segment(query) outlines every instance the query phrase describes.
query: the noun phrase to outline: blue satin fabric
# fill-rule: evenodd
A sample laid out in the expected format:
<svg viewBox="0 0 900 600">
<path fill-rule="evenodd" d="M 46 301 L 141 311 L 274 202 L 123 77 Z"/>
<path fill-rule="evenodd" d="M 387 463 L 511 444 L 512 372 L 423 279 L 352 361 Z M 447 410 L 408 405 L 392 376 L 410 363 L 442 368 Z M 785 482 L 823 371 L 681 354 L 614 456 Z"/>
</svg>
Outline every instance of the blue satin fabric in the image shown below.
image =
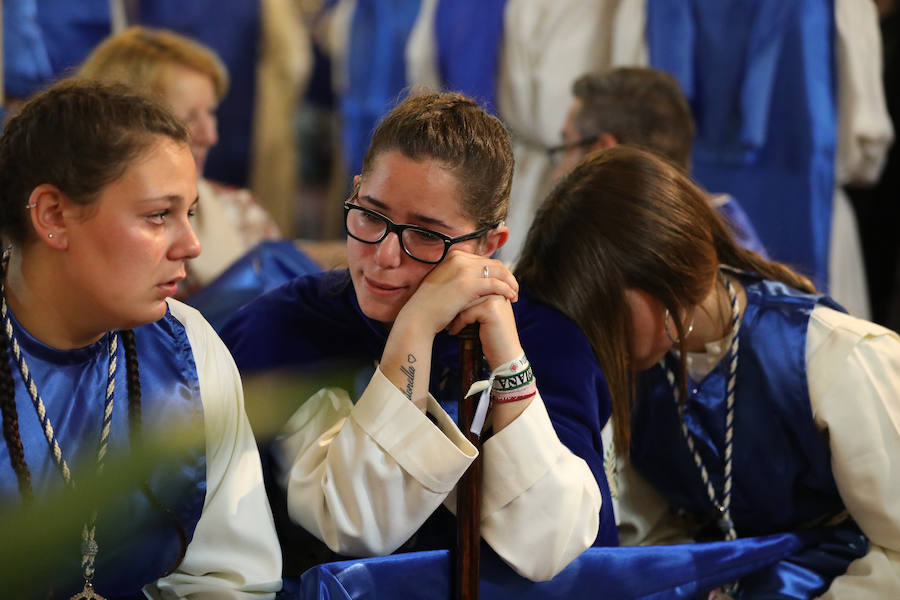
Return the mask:
<svg viewBox="0 0 900 600">
<path fill-rule="evenodd" d="M 234 311 L 261 294 L 277 287 L 301 275 L 321 271 L 321 267 L 305 254 L 290 240 L 262 241 L 240 258 L 207 286 L 187 299 L 187 303 L 198 309 L 215 329 L 219 330 Z"/>
<path fill-rule="evenodd" d="M 811 598 L 810 591 L 821 589 L 825 582 L 821 577 L 790 557 L 802 556 L 810 549 L 838 545 L 852 533 L 844 527 L 723 542 L 669 546 L 593 548 L 587 550 L 550 581 L 535 583 L 518 576 L 484 545 L 480 569 L 480 597 L 486 600 L 529 600 L 614 598 L 671 599 L 696 598 L 707 591 L 739 579 L 743 582 L 751 575 L 756 583 L 768 582 L 763 596 L 740 592 L 738 598 Z M 448 551 L 432 551 L 326 564 L 307 571 L 299 581 L 287 580 L 281 597 L 324 600 L 355 599 L 372 600 L 402 598 L 407 600 L 449 598 L 453 562 Z"/>
<path fill-rule="evenodd" d="M 724 202 L 716 206 L 716 210 L 721 218 L 725 219 L 735 240 L 741 247 L 758 253 L 764 257 L 768 257 L 766 250 L 763 245 L 756 230 L 749 217 L 735 198 L 728 196 Z"/>
<path fill-rule="evenodd" d="M 351 175 L 361 173 L 362 161 L 373 131 L 377 124 L 399 99 L 401 91 L 407 85 L 405 51 L 407 40 L 419 11 L 420 0 L 357 0 L 352 18 L 348 43 L 347 85 L 340 98 L 344 159 Z"/>
<path fill-rule="evenodd" d="M 719 0 L 648 0 L 647 35 L 651 65 L 677 76 L 691 105 L 697 126 L 693 157 L 693 175 L 709 190 L 729 193 L 739 199 L 758 230 L 766 250 L 776 259 L 797 266 L 813 278 L 820 289 L 826 289 L 836 138 L 836 102 L 833 45 L 834 31 L 834 0 L 755 0 L 751 2 L 723 2 Z"/>
<path fill-rule="evenodd" d="M 38 21 L 37 8 L 37 0 L 19 0 L 15 2 L 7 2 L 3 8 L 3 71 L 5 94 L 11 98 L 28 98 L 53 77 L 53 72 L 49 56 Z"/>
<path fill-rule="evenodd" d="M 500 50 L 503 35 L 506 0 L 442 0 L 438 4 L 435 16 L 434 27 L 439 72 L 445 89 L 459 91 L 475 99 L 486 110 L 497 113 L 497 80 Z"/>
<path fill-rule="evenodd" d="M 818 302 L 839 308 L 825 297 L 801 293 L 783 284 L 744 277 L 747 305 L 741 326 L 735 402 L 733 464 L 732 516 L 739 535 L 752 536 L 792 530 L 827 519 L 844 510 L 831 470 L 831 453 L 813 421 L 806 378 L 806 338 L 809 316 Z M 657 366 L 638 377 L 638 400 L 633 415 L 632 463 L 674 507 L 685 510 L 701 519 L 713 519 L 714 511 L 682 434 L 672 392 L 662 368 Z M 727 361 L 723 361 L 701 382 L 690 381 L 684 417 L 716 491 L 723 488 Z M 858 544 L 849 550 L 843 568 L 857 555 Z M 679 373 L 678 362 L 670 354 L 666 359 L 671 369 Z"/>
<path fill-rule="evenodd" d="M 37 15 L 43 38 L 51 63 L 54 76 L 64 76 L 68 70 L 76 68 L 87 56 L 94 47 L 112 33 L 110 7 L 108 0 L 87 0 L 76 2 L 65 0 L 37 0 Z"/>
<path fill-rule="evenodd" d="M 348 272 L 344 270 L 307 275 L 261 296 L 235 313 L 222 329 L 221 335 L 243 373 L 281 368 L 314 370 L 322 366 L 347 361 L 358 360 L 370 365 L 382 355 L 388 332 L 381 323 L 369 319 L 361 312 Z M 574 323 L 553 309 L 530 299 L 524 288 L 513 307 L 521 343 L 532 365 L 541 395 L 560 440 L 575 454 L 583 458 L 592 470 L 603 495 L 600 530 L 595 544 L 614 545 L 618 540 L 608 485 L 603 466 L 603 449 L 600 432 L 610 416 L 610 401 L 605 379 L 588 341 Z M 434 337 L 430 390 L 452 416 L 460 396 L 459 341 L 443 332 Z"/>
<path fill-rule="evenodd" d="M 63 352 L 48 346 L 31 336 L 14 321 L 15 332 L 75 482 L 95 469 L 108 372 L 108 335 L 88 347 Z M 98 507 L 97 540 L 101 551 L 97 556 L 95 586 L 107 598 L 138 595 L 142 586 L 163 576 L 177 562 L 181 548 L 176 526 L 138 490 Z M 196 367 L 183 325 L 168 313 L 162 320 L 135 330 L 142 394 L 141 408 L 145 435 L 166 435 L 174 424 L 181 427 L 193 421 L 202 432 L 203 418 Z M 178 515 L 190 539 L 202 511 L 206 490 L 205 450 L 200 448 L 160 464 L 148 475 L 147 482 L 160 501 Z M 49 448 L 29 395 L 11 357 L 20 432 L 35 494 L 38 498 L 62 487 L 62 478 L 49 453 Z M 129 413 L 124 348 L 120 343 L 108 458 L 127 453 L 131 444 L 128 417 Z M 59 541 L 60 554 L 66 562 L 52 571 L 54 589 L 71 593 L 81 589 L 80 538 Z M 0 449 L 0 499 L 14 504 L 21 501 L 5 443 Z"/>
<path fill-rule="evenodd" d="M 260 8 L 262 2 L 242 0 L 154 0 L 150 2 L 138 2 L 138 21 L 141 25 L 172 30 L 199 41 L 213 49 L 226 65 L 230 80 L 229 90 L 217 108 L 219 141 L 209 154 L 204 172 L 208 178 L 245 188 L 248 181 L 253 116 L 255 108 L 257 65 L 262 42 Z"/>
</svg>

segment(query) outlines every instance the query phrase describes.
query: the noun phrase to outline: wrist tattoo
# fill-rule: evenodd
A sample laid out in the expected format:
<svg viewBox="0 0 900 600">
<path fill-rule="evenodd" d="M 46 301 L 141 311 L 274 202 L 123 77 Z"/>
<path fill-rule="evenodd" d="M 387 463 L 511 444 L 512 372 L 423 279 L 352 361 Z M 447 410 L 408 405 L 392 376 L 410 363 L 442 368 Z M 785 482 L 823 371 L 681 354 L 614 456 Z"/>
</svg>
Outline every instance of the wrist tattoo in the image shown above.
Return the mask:
<svg viewBox="0 0 900 600">
<path fill-rule="evenodd" d="M 407 377 L 406 389 L 405 392 L 408 399 L 412 401 L 412 396 L 414 384 L 415 367 L 411 365 L 417 361 L 413 354 L 409 354 L 407 358 L 409 365 L 404 365 L 400 367 L 400 371 Z"/>
</svg>

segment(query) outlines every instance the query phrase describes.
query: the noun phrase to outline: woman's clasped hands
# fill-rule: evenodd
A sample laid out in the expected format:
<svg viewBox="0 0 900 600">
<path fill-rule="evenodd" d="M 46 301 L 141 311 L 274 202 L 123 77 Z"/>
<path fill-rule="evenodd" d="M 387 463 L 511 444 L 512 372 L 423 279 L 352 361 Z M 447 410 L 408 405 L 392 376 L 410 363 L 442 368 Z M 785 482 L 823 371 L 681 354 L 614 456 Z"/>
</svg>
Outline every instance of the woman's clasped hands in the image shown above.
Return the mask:
<svg viewBox="0 0 900 600">
<path fill-rule="evenodd" d="M 515 278 L 501 261 L 458 250 L 452 250 L 443 261 L 429 273 L 398 315 L 397 321 L 414 320 L 425 331 L 435 334 L 445 329 L 454 336 L 470 323 L 479 323 L 482 350 L 490 366 L 494 368 L 522 354 L 511 305 L 518 299 L 519 285 Z"/>
</svg>

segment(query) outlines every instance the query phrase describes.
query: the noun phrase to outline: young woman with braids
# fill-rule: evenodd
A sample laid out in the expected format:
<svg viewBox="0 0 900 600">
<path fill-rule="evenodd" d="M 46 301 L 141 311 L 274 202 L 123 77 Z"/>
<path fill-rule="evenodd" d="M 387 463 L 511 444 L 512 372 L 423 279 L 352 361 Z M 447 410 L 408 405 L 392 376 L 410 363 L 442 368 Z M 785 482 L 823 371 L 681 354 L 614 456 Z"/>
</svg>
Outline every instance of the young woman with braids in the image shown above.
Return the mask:
<svg viewBox="0 0 900 600">
<path fill-rule="evenodd" d="M 729 539 L 822 527 L 822 542 L 738 583 L 734 597 L 900 598 L 900 341 L 895 333 L 843 313 L 828 297 L 816 292 L 805 277 L 737 246 L 700 191 L 683 172 L 648 153 L 626 146 L 591 154 L 558 184 L 537 214 L 515 272 L 519 281 L 579 324 L 589 338 L 610 383 L 617 447 L 629 462 L 620 501 L 623 543 L 660 541 L 667 533 L 703 539 Z"/>
<path fill-rule="evenodd" d="M 616 532 L 603 463 L 601 431 L 610 416 L 606 383 L 587 342 L 574 324 L 551 308 L 532 302 L 502 263 L 490 257 L 509 236 L 505 225 L 513 168 L 509 136 L 501 123 L 468 98 L 454 93 L 412 95 L 396 106 L 376 129 L 345 210 L 349 269 L 302 277 L 257 299 L 236 313 L 221 331 L 241 370 L 306 366 L 339 359 L 361 359 L 379 365 L 356 403 L 345 390 L 325 389 L 301 406 L 274 445 L 277 475 L 290 517 L 340 554 L 358 556 L 390 553 L 413 538 L 403 549 L 448 548 L 455 532 L 449 511 L 455 509 L 454 487 L 477 453 L 451 418 L 460 397 L 459 342 L 455 336 L 466 324 L 478 322 L 488 375 L 493 375 L 489 423 L 492 434 L 483 445 L 484 475 L 481 532 L 486 542 L 519 573 L 537 581 L 551 578 L 591 544 L 616 544 Z"/>
<path fill-rule="evenodd" d="M 0 330 L 0 396 L 5 444 L 0 447 L 0 498 L 6 503 L 32 503 L 67 484 L 76 485 L 111 457 L 132 449 L 143 436 L 166 435 L 194 423 L 205 442 L 152 470 L 140 488 L 98 504 L 95 518 L 87 517 L 85 540 L 60 539 L 57 546 L 65 562 L 32 587 L 31 594 L 41 595 L 40 586 L 51 585 L 51 595 L 67 597 L 90 585 L 103 597 L 273 597 L 280 588 L 280 556 L 253 436 L 244 412 L 239 378 L 228 351 L 197 312 L 169 298 L 184 275 L 185 262 L 201 251 L 189 220 L 196 206 L 197 175 L 185 128 L 163 108 L 119 89 L 88 82 L 62 82 L 35 96 L 4 128 L 0 142 L 0 231 L 4 244 L 2 267 L 2 326 Z"/>
</svg>

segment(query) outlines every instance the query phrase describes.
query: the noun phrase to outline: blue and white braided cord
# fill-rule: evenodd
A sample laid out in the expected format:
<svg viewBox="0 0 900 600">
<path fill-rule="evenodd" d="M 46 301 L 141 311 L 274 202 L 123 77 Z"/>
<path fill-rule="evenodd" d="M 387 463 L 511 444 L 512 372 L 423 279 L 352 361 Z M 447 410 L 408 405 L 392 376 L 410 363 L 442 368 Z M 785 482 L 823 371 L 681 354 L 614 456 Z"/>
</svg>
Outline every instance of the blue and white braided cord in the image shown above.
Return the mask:
<svg viewBox="0 0 900 600">
<path fill-rule="evenodd" d="M 112 332 L 109 339 L 109 357 L 108 376 L 104 406 L 104 412 L 100 435 L 97 464 L 97 474 L 103 473 L 104 459 L 107 452 L 114 403 L 115 381 L 117 366 L 118 332 Z M 82 532 L 82 566 L 86 582 L 93 579 L 95 558 L 98 551 L 98 546 L 95 540 L 97 513 L 96 508 L 92 513 Z"/>
<path fill-rule="evenodd" d="M 735 390 L 739 343 L 740 313 L 737 301 L 737 295 L 730 281 L 720 273 L 719 278 L 726 288 L 730 298 L 732 317 L 731 321 L 728 376 L 726 390 L 726 416 L 724 462 L 723 487 L 722 501 L 720 503 L 702 459 L 696 448 L 693 437 L 688 428 L 683 414 L 684 408 L 680 402 L 680 392 L 674 372 L 662 361 L 669 384 L 673 390 L 673 396 L 677 407 L 682 432 L 705 487 L 708 497 L 721 516 L 720 522 L 727 524 L 729 530 L 725 532 L 725 540 L 737 540 L 737 535 L 730 512 L 732 485 L 732 476 Z"/>
<path fill-rule="evenodd" d="M 54 430 L 42 400 L 14 333 L 6 302 L 4 282 L 0 281 L 0 311 L 7 336 L 11 343 L 12 352 L 39 419 L 53 459 L 59 470 L 65 483 L 75 489 L 75 483 L 72 479 L 70 470 L 62 453 Z M 102 472 L 104 458 L 107 452 L 114 402 L 115 381 L 117 366 L 118 332 L 112 332 L 109 337 L 109 353 L 108 374 L 98 452 L 98 473 Z M 98 550 L 95 538 L 97 513 L 95 509 L 82 530 L 82 566 L 84 570 L 85 579 L 89 581 L 94 577 L 94 560 Z M 9 249 L 3 252 L 2 260 L 6 266 L 9 259 Z"/>
<path fill-rule="evenodd" d="M 720 280 L 723 281 L 730 297 L 732 313 L 731 330 L 731 346 L 729 352 L 729 373 L 727 381 L 726 396 L 725 460 L 724 467 L 723 499 L 722 503 L 729 523 L 733 523 L 730 516 L 730 510 L 732 486 L 732 466 L 734 423 L 734 412 L 736 377 L 738 361 L 740 318 L 740 313 L 737 301 L 737 295 L 729 279 L 720 273 Z M 732 524 L 728 539 L 736 539 L 737 535 Z"/>
</svg>

